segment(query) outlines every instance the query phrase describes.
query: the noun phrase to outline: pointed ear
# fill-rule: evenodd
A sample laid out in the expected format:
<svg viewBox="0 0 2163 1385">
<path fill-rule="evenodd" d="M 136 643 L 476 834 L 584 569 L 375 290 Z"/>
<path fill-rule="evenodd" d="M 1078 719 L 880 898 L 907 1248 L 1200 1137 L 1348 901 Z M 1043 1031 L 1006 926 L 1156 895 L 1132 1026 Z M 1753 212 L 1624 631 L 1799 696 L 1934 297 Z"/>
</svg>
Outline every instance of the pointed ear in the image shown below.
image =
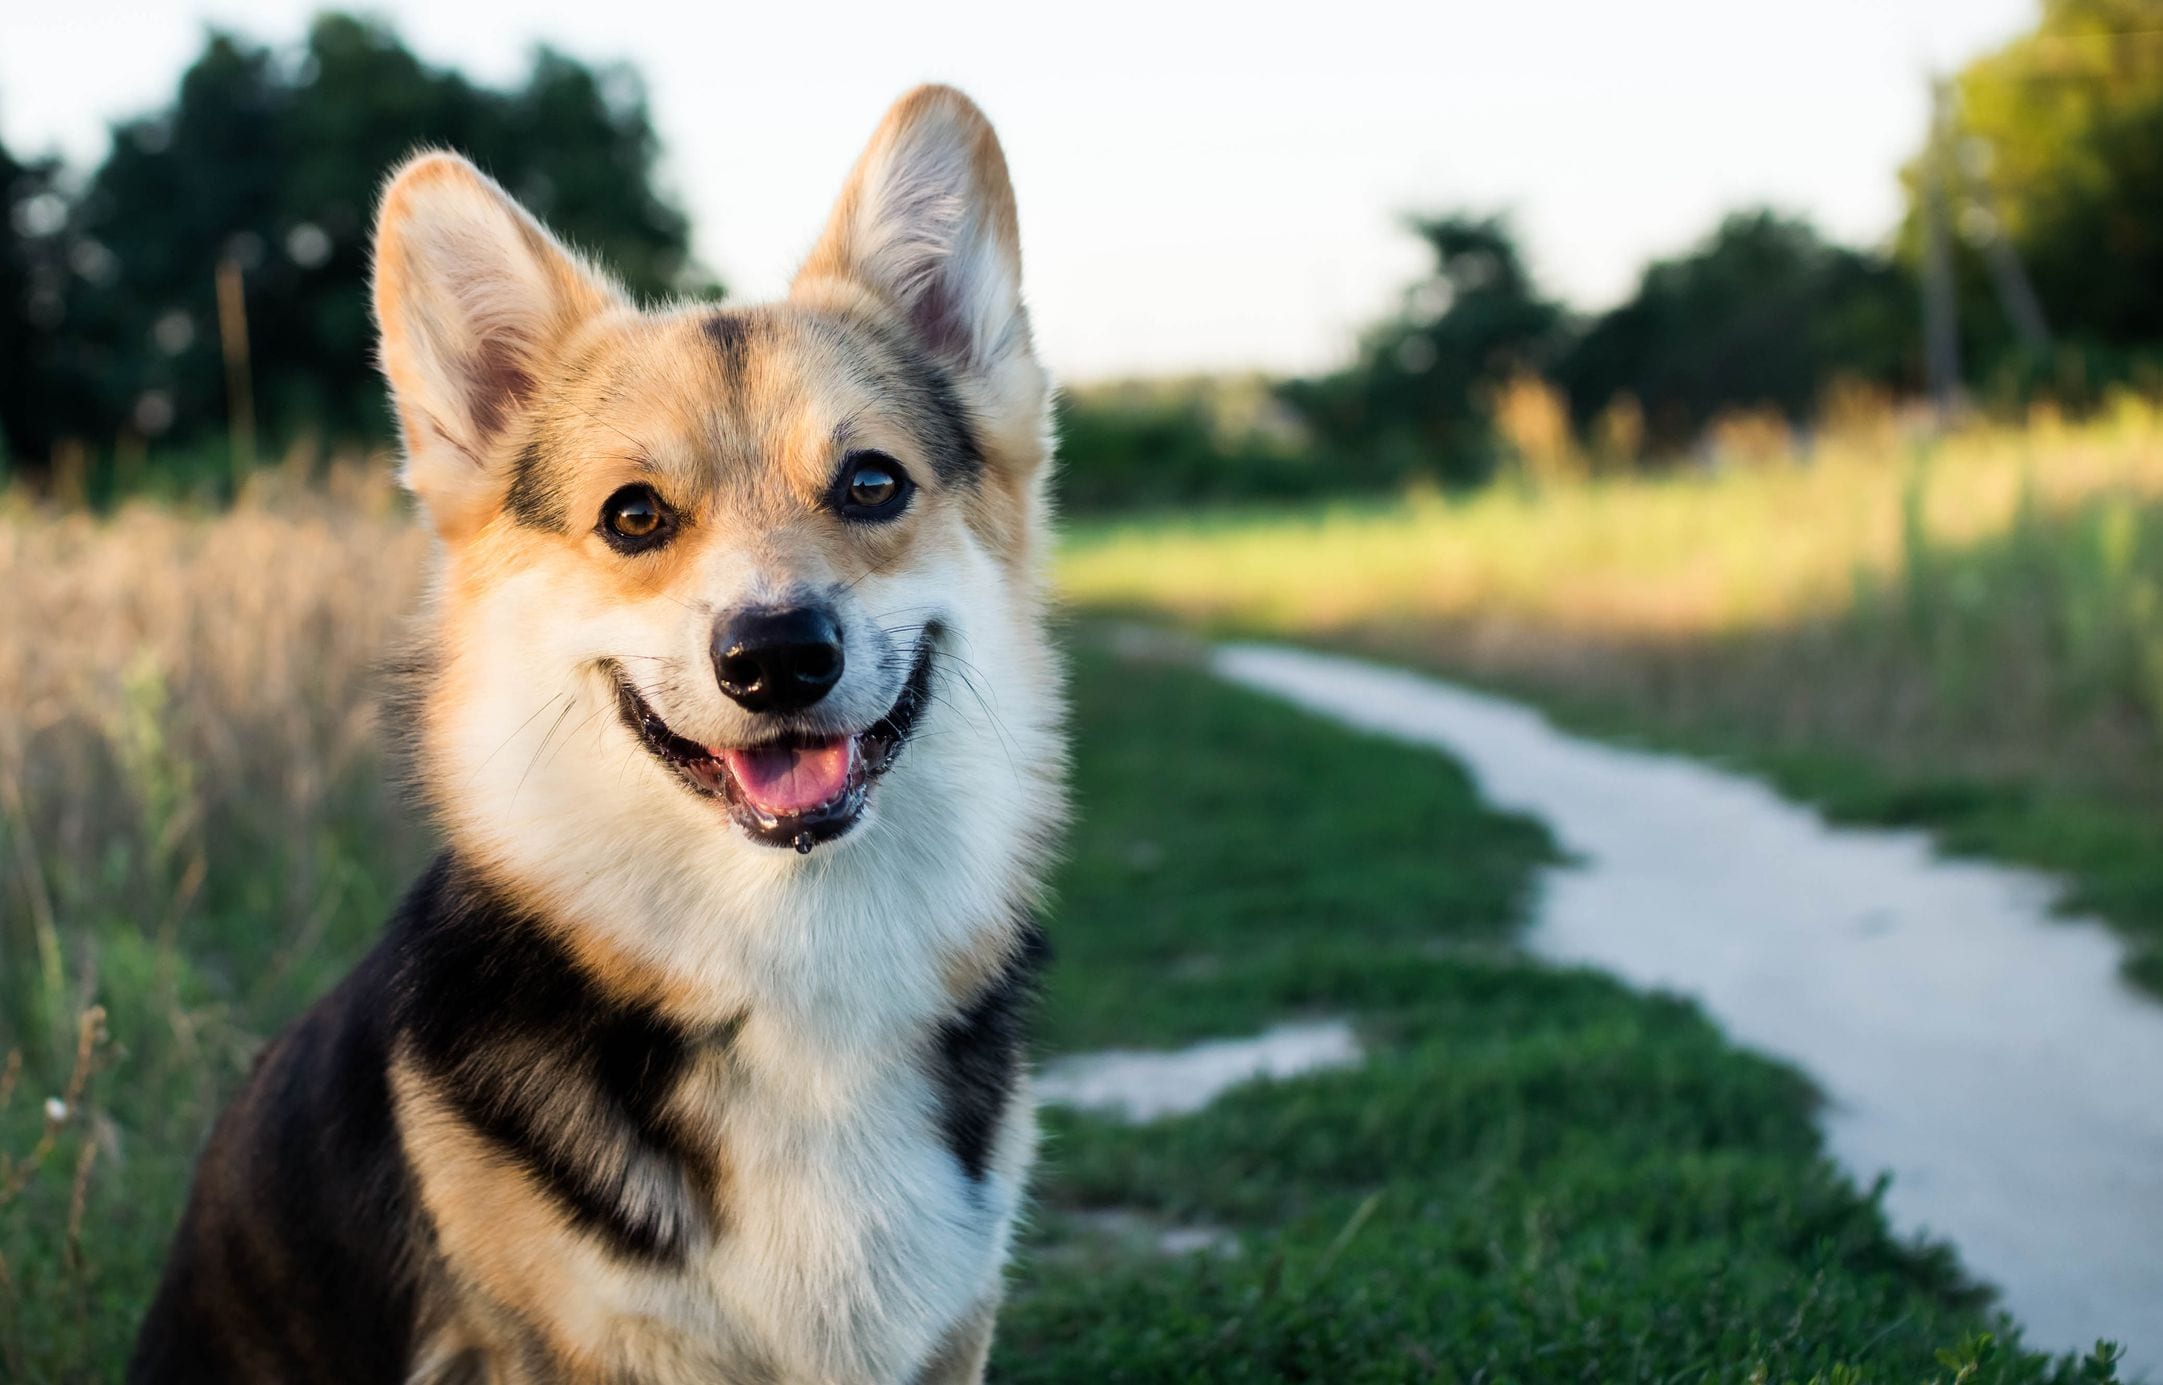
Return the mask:
<svg viewBox="0 0 2163 1385">
<path fill-rule="evenodd" d="M 455 538 L 478 527 L 499 505 L 507 480 L 497 444 L 532 396 L 541 366 L 569 333 L 587 319 L 624 301 L 612 284 L 571 255 L 498 185 L 456 154 L 430 153 L 411 159 L 391 177 L 382 200 L 375 231 L 374 306 L 381 337 L 381 357 L 405 443 L 404 479 L 445 537 Z"/>
<path fill-rule="evenodd" d="M 1020 287 L 1021 257 L 1015 203 L 1003 153 L 988 120 L 966 96 L 948 87 L 926 85 L 908 94 L 891 109 L 855 167 L 820 240 L 796 278 L 793 293 L 803 298 L 841 281 L 869 291 L 902 318 L 925 346 L 953 370 L 994 384 L 1023 365 L 1042 391 Z"/>
</svg>

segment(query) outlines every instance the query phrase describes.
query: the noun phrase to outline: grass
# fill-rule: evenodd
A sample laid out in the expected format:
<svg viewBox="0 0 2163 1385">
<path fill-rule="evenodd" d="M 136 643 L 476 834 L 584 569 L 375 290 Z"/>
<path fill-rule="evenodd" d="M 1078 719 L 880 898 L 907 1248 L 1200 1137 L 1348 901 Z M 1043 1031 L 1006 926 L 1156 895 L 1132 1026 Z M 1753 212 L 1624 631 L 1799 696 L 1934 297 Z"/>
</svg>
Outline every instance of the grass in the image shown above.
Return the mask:
<svg viewBox="0 0 2163 1385">
<path fill-rule="evenodd" d="M 1688 1004 L 1633 993 L 1600 974 L 1537 964 L 1510 944 L 1549 844 L 1537 826 L 1488 811 L 1451 763 L 1327 726 L 1190 669 L 1085 654 L 1077 682 L 1081 826 L 1063 883 L 1046 1036 L 1052 1049 L 1153 1045 L 1246 1032 L 1300 1013 L 1353 1017 L 1372 1057 L 1361 1068 L 1239 1088 L 1200 1114 L 1140 1126 L 1054 1111 L 1037 1225 L 993 1373 L 1005 1381 L 1952 1379 L 1965 1342 L 1979 1380 L 2078 1379 L 2080 1367 L 2020 1352 L 1942 1250 L 1894 1241 L 1875 1203 L 1826 1165 L 1812 1122 L 1813 1093 L 1791 1069 L 1736 1051 Z M 1169 1256 L 1149 1232 L 1200 1227 L 1229 1234 L 1230 1247 Z"/>
<path fill-rule="evenodd" d="M 1084 529 L 1071 543 L 1061 578 L 1084 605 L 1182 620 L 1212 631 L 1300 639 L 1428 667 L 1543 702 L 1567 721 L 1602 734 L 1651 741 L 1744 764 L 1845 817 L 1931 826 L 1951 845 L 2064 872 L 2075 885 L 2070 903 L 2115 922 L 2133 944 L 2130 974 L 2163 991 L 2163 416 L 2130 402 L 2098 424 L 1979 431 L 1934 444 L 1836 439 L 1789 462 L 1645 479 L 1593 480 L 1317 511 L 1135 521 Z"/>
<path fill-rule="evenodd" d="M 1510 941 L 1549 843 L 1535 826 L 1487 812 L 1453 766 L 1328 727 L 1174 665 L 1118 663 L 1091 646 L 1077 665 L 1080 820 L 1053 924 L 1060 954 L 1044 1014 L 1047 1052 L 1241 1034 L 1299 1013 L 1350 1017 L 1372 1057 L 1359 1069 L 1238 1091 L 1202 1114 L 1143 1127 L 1054 1112 L 1041 1199 L 999 1352 L 1000 1379 L 1464 1379 L 2073 1380 L 2081 1368 L 2023 1353 L 1940 1251 L 1893 1241 L 1873 1203 L 1823 1162 L 1808 1088 L 1792 1071 L 1732 1049 L 1690 1007 L 1525 959 Z M 322 990 L 364 947 L 428 844 L 387 791 L 368 673 L 414 596 L 425 543 L 374 485 L 331 499 L 300 495 L 199 515 L 128 505 L 111 518 L 0 512 L 0 574 L 21 617 L 1 632 L 0 695 L 19 713 L 0 725 L 0 1050 L 20 1055 L 0 1082 L 0 1377 L 34 1382 L 111 1378 L 151 1287 L 203 1130 L 265 1036 Z M 1155 1232 L 1183 1226 L 1229 1236 L 1233 1250 L 1166 1257 Z"/>
<path fill-rule="evenodd" d="M 426 849 L 425 836 L 386 793 L 369 674 L 415 596 L 426 546 L 381 488 L 369 486 L 202 515 L 132 504 L 113 517 L 0 508 L 0 573 L 12 613 L 0 636 L 0 944 L 0 1053 L 20 1060 L 12 1082 L 0 1082 L 0 1153 L 20 1161 L 47 1144 L 34 1178 L 0 1166 L 0 1379 L 112 1379 L 152 1286 L 203 1132 L 264 1038 L 329 985 L 368 944 Z M 75 1081 L 83 1013 L 98 1009 L 80 1096 L 52 1121 L 45 1101 Z"/>
</svg>

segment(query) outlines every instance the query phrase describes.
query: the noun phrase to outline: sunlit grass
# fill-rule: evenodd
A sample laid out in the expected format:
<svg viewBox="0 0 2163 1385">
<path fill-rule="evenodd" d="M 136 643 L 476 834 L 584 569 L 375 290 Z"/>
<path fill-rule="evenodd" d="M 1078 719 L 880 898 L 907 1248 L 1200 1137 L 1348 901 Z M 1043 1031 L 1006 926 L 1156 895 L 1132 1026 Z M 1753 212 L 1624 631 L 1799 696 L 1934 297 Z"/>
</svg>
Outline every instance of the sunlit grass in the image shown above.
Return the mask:
<svg viewBox="0 0 2163 1385">
<path fill-rule="evenodd" d="M 1402 616 L 1529 625 L 1559 633 L 1602 638 L 1699 637 L 1800 620 L 1839 608 L 1853 597 L 1858 577 L 1895 574 L 1918 534 L 1932 546 L 1967 546 L 2010 531 L 2025 511 L 2056 514 L 2102 494 L 2163 498 L 2163 416 L 2130 400 L 2109 420 L 2076 428 L 2041 421 L 2030 429 L 1979 428 L 1938 443 L 1905 437 L 1889 426 L 1830 440 L 1788 462 L 1529 486 L 1506 483 L 1460 498 L 1431 494 L 1272 513 L 1165 516 L 1084 525 L 1070 536 L 1059 570 L 1062 588 L 1082 605 L 1140 605 L 1301 631 Z"/>
<path fill-rule="evenodd" d="M 1293 513 L 1159 517 L 1078 529 L 1061 561 L 1061 585 L 1076 604 L 1187 622 L 1211 631 L 1330 643 L 1529 695 L 1579 725 L 1741 761 L 1844 816 L 1933 826 L 1953 845 L 2047 867 L 2070 879 L 2072 905 L 2118 922 L 2135 944 L 2131 973 L 2163 991 L 2163 413 L 2130 400 L 2105 419 L 2075 427 L 2042 420 L 2027 429 L 1981 427 L 1930 443 L 1886 427 L 1833 439 L 1789 460 L 1641 478 L 1580 479 Z"/>
</svg>

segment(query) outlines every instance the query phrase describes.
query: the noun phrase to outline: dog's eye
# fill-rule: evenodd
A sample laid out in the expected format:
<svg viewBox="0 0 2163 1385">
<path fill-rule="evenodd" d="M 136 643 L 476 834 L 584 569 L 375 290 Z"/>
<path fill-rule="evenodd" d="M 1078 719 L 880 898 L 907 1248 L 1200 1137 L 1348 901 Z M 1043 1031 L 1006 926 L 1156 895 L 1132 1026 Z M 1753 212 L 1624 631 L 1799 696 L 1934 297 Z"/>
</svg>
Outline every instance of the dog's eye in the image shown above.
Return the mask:
<svg viewBox="0 0 2163 1385">
<path fill-rule="evenodd" d="M 904 509 L 915 486 L 894 458 L 875 451 L 860 451 L 851 454 L 844 462 L 839 479 L 836 508 L 845 518 L 867 522 L 878 522 L 894 518 Z"/>
<path fill-rule="evenodd" d="M 638 483 L 621 487 L 609 497 L 602 508 L 600 528 L 605 538 L 621 551 L 636 552 L 657 546 L 669 537 L 674 527 L 673 514 L 657 492 L 649 485 Z"/>
</svg>

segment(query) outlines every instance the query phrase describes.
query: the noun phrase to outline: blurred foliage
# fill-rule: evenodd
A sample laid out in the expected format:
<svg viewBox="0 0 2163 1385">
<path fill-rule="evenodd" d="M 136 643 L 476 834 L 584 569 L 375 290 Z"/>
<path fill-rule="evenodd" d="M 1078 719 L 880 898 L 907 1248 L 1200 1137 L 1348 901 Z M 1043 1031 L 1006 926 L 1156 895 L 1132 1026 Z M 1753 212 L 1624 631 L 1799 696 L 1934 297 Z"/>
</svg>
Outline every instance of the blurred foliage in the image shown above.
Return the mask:
<svg viewBox="0 0 2163 1385">
<path fill-rule="evenodd" d="M 1066 390 L 1057 401 L 1057 423 L 1062 461 L 1057 480 L 1061 505 L 1067 512 L 1088 513 L 1125 508 L 1301 498 L 1330 489 L 1328 472 L 1316 464 L 1303 428 L 1260 376 L 1117 382 Z"/>
<path fill-rule="evenodd" d="M 1539 474 L 1678 456 L 1712 427 L 1737 416 L 1806 425 L 1838 383 L 1907 386 L 1915 378 L 1915 292 L 1906 273 L 1887 259 L 1827 242 L 1808 222 L 1765 209 L 1733 213 L 1700 247 L 1648 267 L 1629 300 L 1590 319 L 1571 319 L 1534 284 L 1510 228 L 1501 218 L 1453 216 L 1416 224 L 1435 252 L 1435 270 L 1408 288 L 1399 314 L 1371 330 L 1354 365 L 1322 379 L 1289 383 L 1282 393 L 1331 453 L 1338 475 L 1387 484 L 1421 476 L 1452 485 L 1486 480 L 1502 462 L 1520 462 Z M 1544 374 L 1564 388 L 1569 418 L 1552 418 L 1535 376 Z"/>
<path fill-rule="evenodd" d="M 1730 215 L 1704 243 L 1684 255 L 1650 265 L 1631 298 L 1591 322 L 1557 364 L 1556 373 L 1580 422 L 1590 421 L 1620 397 L 1634 399 L 1643 413 L 1646 442 L 1661 452 L 1685 448 L 1721 413 L 1741 409 L 1773 409 L 1795 424 L 1808 421 L 1838 378 L 1902 386 L 1914 383 L 1916 294 L 1907 277 L 1892 264 L 1868 253 L 1829 243 L 1806 221 L 1763 208 Z"/>
<path fill-rule="evenodd" d="M 1992 390 L 2084 402 L 2129 379 L 2155 383 L 2163 339 L 2163 0 L 2044 0 L 2036 29 L 1961 69 L 1951 85 L 1953 139 L 1927 146 L 1904 172 L 1908 207 L 1898 243 L 1910 261 L 1920 257 L 1926 189 L 1932 177 L 1942 180 L 1954 209 L 1964 348 Z M 2018 344 L 1988 258 L 1999 239 L 2013 250 L 2033 287 L 2057 345 L 2042 357 Z"/>
<path fill-rule="evenodd" d="M 10 450 L 23 451 L 26 440 L 43 440 L 29 422 L 45 410 L 51 381 L 59 305 L 56 288 L 66 277 L 61 237 L 68 209 L 56 186 L 57 164 L 50 160 L 22 162 L 0 144 L 0 469 Z"/>
<path fill-rule="evenodd" d="M 1282 396 L 1311 426 L 1343 488 L 1394 484 L 1420 478 L 1461 485 L 1486 480 L 1495 462 L 1486 400 L 1496 385 L 1518 374 L 1543 372 L 1566 345 L 1564 310 L 1538 290 L 1507 222 L 1501 217 L 1454 215 L 1415 220 L 1410 228 L 1427 243 L 1435 258 L 1432 272 L 1407 288 L 1399 313 L 1368 331 L 1353 364 L 1319 379 L 1288 381 Z"/>
<path fill-rule="evenodd" d="M 1905 172 L 1910 211 L 1887 252 L 1836 245 L 1801 218 L 1764 208 L 1733 212 L 1695 246 L 1649 266 L 1626 301 L 1595 316 L 1573 316 L 1540 286 L 1505 217 L 1461 212 L 1412 220 L 1432 263 L 1340 369 L 1271 386 L 1250 378 L 1091 387 L 1062 399 L 1063 499 L 1076 512 L 1480 484 L 1503 469 L 1537 478 L 1624 471 L 1683 456 L 1778 451 L 1827 422 L 1829 399 L 1909 396 L 1919 382 L 1921 190 L 1936 177 L 1951 195 L 1964 343 L 1974 397 L 2008 415 L 2040 401 L 2089 412 L 2123 385 L 2163 395 L 2163 0 L 2044 0 L 2035 31 L 1972 63 L 1953 83 L 1946 138 L 1933 137 Z M 173 456 L 216 462 L 229 409 L 214 279 L 222 263 L 244 275 L 258 429 L 267 439 L 382 437 L 387 423 L 373 375 L 365 285 L 368 214 L 382 173 L 417 145 L 467 151 L 547 221 L 618 269 L 640 295 L 719 292 L 688 260 L 686 218 L 653 183 L 657 138 L 635 75 L 540 50 L 522 85 L 495 91 L 421 62 L 380 22 L 330 13 L 290 52 L 213 32 L 166 108 L 117 126 L 106 161 L 88 176 L 0 151 L 0 305 L 0 397 L 0 464 L 105 479 L 112 494 L 133 493 Z M 2021 346 L 2006 309 L 2008 274 L 2030 280 L 2056 344 Z"/>
<path fill-rule="evenodd" d="M 256 413 L 266 434 L 382 435 L 388 428 L 372 366 L 367 237 L 381 178 L 418 147 L 450 147 L 471 157 L 571 241 L 605 259 L 636 294 L 718 291 L 689 262 L 687 218 L 653 182 L 658 143 L 638 79 L 627 67 L 592 67 L 542 47 L 521 86 L 499 92 L 423 63 L 381 22 L 333 13 L 318 18 L 297 51 L 276 50 L 213 31 L 166 108 L 116 126 L 106 160 L 76 188 L 45 164 L 24 166 L 0 154 L 10 233 L 0 253 L 0 290 L 8 293 L 0 381 L 7 450 L 23 468 L 43 468 L 60 439 L 189 438 L 226 425 L 228 408 L 215 280 L 221 262 L 236 265 L 243 276 Z"/>
</svg>

